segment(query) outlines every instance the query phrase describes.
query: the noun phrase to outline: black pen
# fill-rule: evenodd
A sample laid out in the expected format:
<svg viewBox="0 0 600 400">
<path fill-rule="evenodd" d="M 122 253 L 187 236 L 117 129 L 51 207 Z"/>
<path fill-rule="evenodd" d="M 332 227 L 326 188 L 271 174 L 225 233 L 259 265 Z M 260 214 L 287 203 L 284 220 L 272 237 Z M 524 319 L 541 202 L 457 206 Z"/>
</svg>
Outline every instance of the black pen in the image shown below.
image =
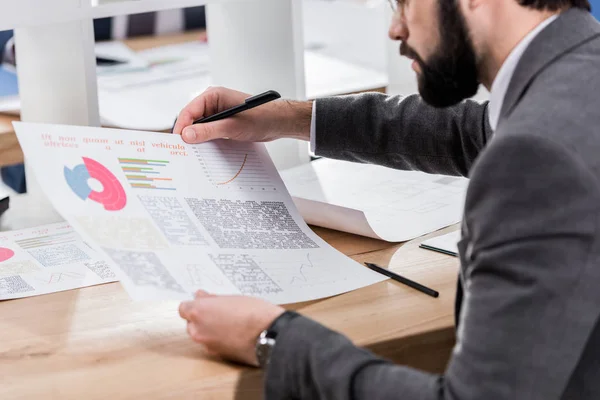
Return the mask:
<svg viewBox="0 0 600 400">
<path fill-rule="evenodd" d="M 111 66 L 125 64 L 129 61 L 114 59 L 104 57 L 96 56 L 96 62 L 98 66 Z"/>
<path fill-rule="evenodd" d="M 193 124 L 204 123 L 216 121 L 226 118 L 261 105 L 272 101 L 280 98 L 281 96 L 278 92 L 271 90 L 269 91 L 250 97 L 245 100 L 244 104 L 239 105 L 204 118 L 199 119 L 193 122 Z"/>
<path fill-rule="evenodd" d="M 388 270 L 380 267 L 375 264 L 371 263 L 364 263 L 367 267 L 392 279 L 402 283 L 412 288 L 420 291 L 433 297 L 437 298 L 440 294 L 434 290 L 424 286 L 418 283 L 408 279 Z"/>
</svg>

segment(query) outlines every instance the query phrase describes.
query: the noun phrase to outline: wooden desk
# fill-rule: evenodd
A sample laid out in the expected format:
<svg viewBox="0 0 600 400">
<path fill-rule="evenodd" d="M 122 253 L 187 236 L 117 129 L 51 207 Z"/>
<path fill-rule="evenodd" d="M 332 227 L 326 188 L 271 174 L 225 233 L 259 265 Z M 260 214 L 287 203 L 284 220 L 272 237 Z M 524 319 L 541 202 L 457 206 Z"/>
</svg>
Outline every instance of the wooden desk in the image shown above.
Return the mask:
<svg viewBox="0 0 600 400">
<path fill-rule="evenodd" d="M 224 363 L 206 356 L 202 349 L 187 337 L 184 323 L 177 315 L 177 302 L 135 303 L 130 300 L 118 283 L 37 297 L 0 303 L 0 399 L 58 398 L 63 399 L 167 398 L 186 399 L 258 399 L 262 397 L 262 371 Z M 316 228 L 316 232 L 335 247 L 360 262 L 369 261 L 392 266 L 392 269 L 438 290 L 441 297 L 435 299 L 390 280 L 337 297 L 291 306 L 304 314 L 347 335 L 356 343 L 394 361 L 435 372 L 442 372 L 454 341 L 453 312 L 458 263 L 456 258 L 418 249 L 421 239 L 402 245 L 395 245 L 339 232 Z"/>
<path fill-rule="evenodd" d="M 19 120 L 18 117 L 0 114 L 0 167 L 22 163 L 23 161 L 23 154 L 13 129 L 12 121 Z"/>
<path fill-rule="evenodd" d="M 260 371 L 224 363 L 206 356 L 201 348 L 187 337 L 184 323 L 177 315 L 177 303 L 133 303 L 118 283 L 99 286 L 38 297 L 0 303 L 0 399 L 62 398 L 66 399 L 157 398 L 247 399 L 262 398 L 262 375 Z M 340 251 L 360 262 L 369 261 L 387 265 L 407 276 L 434 288 L 440 292 L 440 298 L 434 299 L 393 281 L 387 281 L 333 298 L 290 306 L 306 315 L 349 336 L 354 342 L 396 362 L 435 372 L 443 371 L 454 341 L 453 311 L 458 265 L 456 258 L 418 249 L 421 239 L 401 246 L 315 227 L 317 233 Z M 22 162 L 22 154 L 12 130 L 12 117 L 0 116 L 0 166 Z M 127 40 L 127 44 L 135 50 L 198 39 L 199 32 L 160 38 Z"/>
</svg>

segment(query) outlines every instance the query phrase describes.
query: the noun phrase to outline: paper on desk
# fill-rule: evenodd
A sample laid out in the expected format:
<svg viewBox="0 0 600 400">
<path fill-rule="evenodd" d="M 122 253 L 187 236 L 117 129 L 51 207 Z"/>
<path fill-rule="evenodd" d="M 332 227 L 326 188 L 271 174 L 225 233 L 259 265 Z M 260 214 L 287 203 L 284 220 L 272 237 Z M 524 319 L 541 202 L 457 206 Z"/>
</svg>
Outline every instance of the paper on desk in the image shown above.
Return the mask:
<svg viewBox="0 0 600 400">
<path fill-rule="evenodd" d="M 373 69 L 350 63 L 349 62 L 312 51 L 305 51 L 305 77 L 307 98 L 311 99 L 328 96 L 351 93 L 385 87 L 388 85 L 388 78 L 387 74 Z"/>
<path fill-rule="evenodd" d="M 468 179 L 427 174 L 411 171 L 400 171 L 374 165 L 362 164 L 326 159 L 321 159 L 308 164 L 287 170 L 282 172 L 282 177 L 300 212 L 307 223 L 394 242 L 406 241 L 461 221 Z"/>
<path fill-rule="evenodd" d="M 218 141 L 197 145 L 186 145 L 179 136 L 151 133 L 82 127 L 17 123 L 15 128 L 22 147 L 43 189 L 55 207 L 84 238 L 109 257 L 118 267 L 119 279 L 134 299 L 187 299 L 200 287 L 212 293 L 229 294 L 239 293 L 261 297 L 276 303 L 291 303 L 335 295 L 380 281 L 382 277 L 337 252 L 312 232 L 299 215 L 264 146 L 260 144 Z"/>
<path fill-rule="evenodd" d="M 439 251 L 446 254 L 457 256 L 458 254 L 458 248 L 457 244 L 461 237 L 461 231 L 457 230 L 441 236 L 435 237 L 431 239 L 424 241 L 420 246 L 434 251 Z"/>
<path fill-rule="evenodd" d="M 204 43 L 185 43 L 185 44 L 165 46 L 136 53 L 148 65 L 149 69 L 98 76 L 99 100 L 100 114 L 104 125 L 132 129 L 162 131 L 171 129 L 178 114 L 185 105 L 210 85 L 208 58 L 208 46 Z"/>
<path fill-rule="evenodd" d="M 122 64 L 98 66 L 96 70 L 98 75 L 128 72 L 139 70 L 146 70 L 149 66 L 148 62 L 145 60 L 123 43 L 118 41 L 109 41 L 105 42 L 99 42 L 95 44 L 95 54 L 100 57 L 117 60 L 126 61 L 126 63 Z"/>
<path fill-rule="evenodd" d="M 193 42 L 159 47 L 137 53 L 150 67 L 145 70 L 98 76 L 100 114 L 104 125 L 108 126 L 132 129 L 162 131 L 172 128 L 175 119 L 181 109 L 195 97 L 211 85 L 209 45 L 207 43 Z M 387 76 L 381 72 L 356 65 L 312 51 L 305 51 L 306 94 L 308 98 L 313 98 L 383 87 L 387 85 Z"/>
<path fill-rule="evenodd" d="M 7 232 L 0 232 L 0 300 L 21 298 L 63 291 L 116 281 L 116 275 L 111 266 L 110 262 L 84 242 L 80 236 L 66 223 L 58 223 L 34 228 Z"/>
</svg>

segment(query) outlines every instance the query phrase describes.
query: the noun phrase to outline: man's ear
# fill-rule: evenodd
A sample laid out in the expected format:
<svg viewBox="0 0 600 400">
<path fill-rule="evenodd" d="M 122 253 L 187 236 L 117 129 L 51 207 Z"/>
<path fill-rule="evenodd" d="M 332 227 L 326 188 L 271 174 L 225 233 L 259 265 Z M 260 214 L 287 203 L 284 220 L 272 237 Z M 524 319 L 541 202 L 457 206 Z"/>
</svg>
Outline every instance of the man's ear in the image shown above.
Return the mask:
<svg viewBox="0 0 600 400">
<path fill-rule="evenodd" d="M 460 5 L 465 8 L 462 9 L 465 10 L 472 11 L 478 8 L 484 4 L 489 1 L 494 1 L 492 0 L 456 0 L 463 4 Z"/>
</svg>

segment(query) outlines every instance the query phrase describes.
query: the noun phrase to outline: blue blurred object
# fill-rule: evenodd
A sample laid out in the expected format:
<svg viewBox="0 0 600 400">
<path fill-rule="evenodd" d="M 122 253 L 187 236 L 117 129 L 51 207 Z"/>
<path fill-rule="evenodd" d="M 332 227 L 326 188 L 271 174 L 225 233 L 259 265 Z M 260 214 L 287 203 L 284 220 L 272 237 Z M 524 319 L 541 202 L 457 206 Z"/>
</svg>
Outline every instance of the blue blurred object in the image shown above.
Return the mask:
<svg viewBox="0 0 600 400">
<path fill-rule="evenodd" d="M 17 192 L 22 193 L 26 191 L 25 174 L 23 164 L 1 168 L 1 175 L 3 182 Z M 3 67 L 0 67 L 0 95 L 1 97 L 18 95 L 18 85 L 16 73 L 7 70 Z M 0 65 L 1 63 L 5 45 L 13 35 L 12 31 L 0 31 Z"/>
<path fill-rule="evenodd" d="M 2 179 L 4 183 L 20 194 L 26 191 L 25 173 L 23 165 L 14 165 L 16 166 L 3 167 L 1 170 Z M 0 97 L 12 97 L 18 95 L 18 81 L 16 73 L 8 70 L 4 67 L 0 66 Z M 12 32 L 8 31 L 0 32 L 0 51 L 3 52 L 5 43 L 12 37 Z"/>
<path fill-rule="evenodd" d="M 9 166 L 1 168 L 1 176 L 4 183 L 18 193 L 26 193 L 26 182 L 24 166 L 22 163 L 17 165 Z"/>
<path fill-rule="evenodd" d="M 600 20 L 600 0 L 590 0 L 590 1 L 592 8 L 592 14 L 596 19 Z"/>
<path fill-rule="evenodd" d="M 4 66 L 0 66 L 0 97 L 18 96 L 18 82 L 16 72 L 7 70 Z"/>
<path fill-rule="evenodd" d="M 12 38 L 13 34 L 12 30 L 9 30 L 5 31 L 0 31 L 0 64 L 3 60 L 4 50 L 7 42 Z"/>
</svg>

